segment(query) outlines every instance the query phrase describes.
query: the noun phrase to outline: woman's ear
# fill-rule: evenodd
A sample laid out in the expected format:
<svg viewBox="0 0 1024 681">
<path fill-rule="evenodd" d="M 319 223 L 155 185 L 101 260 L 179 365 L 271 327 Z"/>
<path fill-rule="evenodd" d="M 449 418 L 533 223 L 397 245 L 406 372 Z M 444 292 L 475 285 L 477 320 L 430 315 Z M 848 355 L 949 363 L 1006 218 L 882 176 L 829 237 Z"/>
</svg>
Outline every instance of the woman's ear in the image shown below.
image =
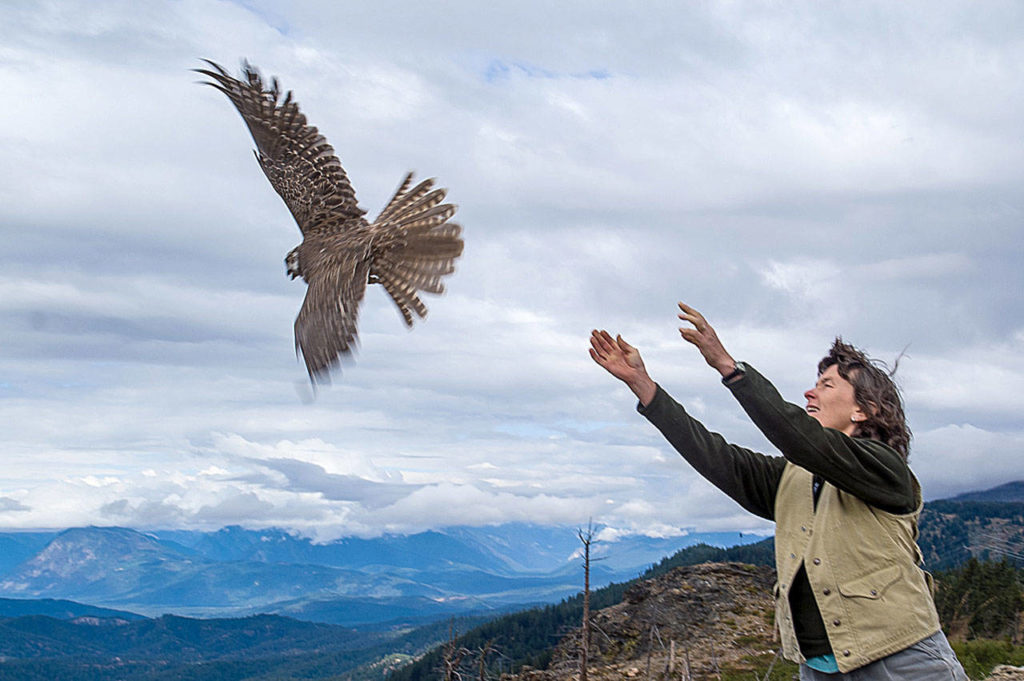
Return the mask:
<svg viewBox="0 0 1024 681">
<path fill-rule="evenodd" d="M 856 405 L 851 417 L 851 422 L 860 423 L 866 421 L 869 415 L 873 416 L 878 413 L 878 408 L 876 403 L 872 402 L 867 402 L 868 413 L 858 404 Z"/>
</svg>

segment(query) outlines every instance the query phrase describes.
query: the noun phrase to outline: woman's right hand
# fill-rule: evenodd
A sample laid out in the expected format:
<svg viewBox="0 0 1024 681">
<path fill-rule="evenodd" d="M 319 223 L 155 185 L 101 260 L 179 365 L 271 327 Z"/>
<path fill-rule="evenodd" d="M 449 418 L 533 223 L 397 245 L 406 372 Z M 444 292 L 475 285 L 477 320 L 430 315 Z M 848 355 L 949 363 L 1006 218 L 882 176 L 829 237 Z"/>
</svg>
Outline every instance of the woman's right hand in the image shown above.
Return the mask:
<svg viewBox="0 0 1024 681">
<path fill-rule="evenodd" d="M 589 352 L 594 361 L 629 387 L 644 406 L 648 405 L 656 393 L 656 385 L 647 373 L 639 352 L 636 348 L 628 344 L 620 335 L 614 338 L 605 330 L 593 330 L 590 340 L 591 346 Z"/>
</svg>

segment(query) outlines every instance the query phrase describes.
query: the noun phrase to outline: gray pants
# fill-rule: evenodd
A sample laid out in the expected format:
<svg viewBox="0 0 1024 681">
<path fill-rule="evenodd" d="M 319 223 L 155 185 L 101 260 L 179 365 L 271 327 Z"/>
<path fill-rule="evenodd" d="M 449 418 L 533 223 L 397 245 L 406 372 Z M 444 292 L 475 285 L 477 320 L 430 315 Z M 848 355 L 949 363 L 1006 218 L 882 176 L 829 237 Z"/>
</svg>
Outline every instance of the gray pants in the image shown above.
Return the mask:
<svg viewBox="0 0 1024 681">
<path fill-rule="evenodd" d="M 817 671 L 804 664 L 800 664 L 800 681 L 837 681 L 841 680 L 861 681 L 968 681 L 968 678 L 944 635 L 941 631 L 903 650 L 878 660 L 845 674 L 839 673 L 830 674 Z"/>
</svg>

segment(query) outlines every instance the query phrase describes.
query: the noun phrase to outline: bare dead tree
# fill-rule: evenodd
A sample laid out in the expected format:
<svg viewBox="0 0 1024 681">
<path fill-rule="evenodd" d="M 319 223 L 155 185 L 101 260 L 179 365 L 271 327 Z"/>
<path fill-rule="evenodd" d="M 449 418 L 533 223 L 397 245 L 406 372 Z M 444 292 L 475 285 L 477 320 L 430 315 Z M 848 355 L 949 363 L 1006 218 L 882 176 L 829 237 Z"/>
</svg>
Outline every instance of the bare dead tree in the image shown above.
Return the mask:
<svg viewBox="0 0 1024 681">
<path fill-rule="evenodd" d="M 602 635 L 608 644 L 612 644 L 613 642 L 610 636 L 599 626 L 595 622 L 591 622 L 590 625 L 591 629 Z"/>
<path fill-rule="evenodd" d="M 457 644 L 456 636 L 454 626 L 454 621 L 451 621 L 449 629 L 449 639 L 445 644 L 443 648 L 442 661 L 442 671 L 444 681 L 463 681 L 461 667 L 463 659 L 469 652 L 467 649 Z"/>
<path fill-rule="evenodd" d="M 652 657 L 654 649 L 655 638 L 662 652 L 666 651 L 666 647 L 660 635 L 660 631 L 656 622 L 651 624 L 650 633 L 650 638 L 648 646 L 647 663 L 647 670 L 646 675 L 648 679 L 652 679 Z M 666 660 L 666 673 L 668 668 L 668 660 Z M 674 640 L 671 641 L 674 651 Z M 658 614 L 656 607 L 655 614 Z"/>
<path fill-rule="evenodd" d="M 577 535 L 583 545 L 584 571 L 583 613 L 581 627 L 580 670 L 580 681 L 588 681 L 588 655 L 590 647 L 590 567 L 591 559 L 590 552 L 591 546 L 594 541 L 594 530 L 591 518 L 585 531 L 581 528 L 577 528 Z"/>
<path fill-rule="evenodd" d="M 481 648 L 479 652 L 478 665 L 478 681 L 486 681 L 487 677 L 486 673 L 487 667 L 487 658 L 492 649 L 495 639 L 489 639 Z"/>
</svg>

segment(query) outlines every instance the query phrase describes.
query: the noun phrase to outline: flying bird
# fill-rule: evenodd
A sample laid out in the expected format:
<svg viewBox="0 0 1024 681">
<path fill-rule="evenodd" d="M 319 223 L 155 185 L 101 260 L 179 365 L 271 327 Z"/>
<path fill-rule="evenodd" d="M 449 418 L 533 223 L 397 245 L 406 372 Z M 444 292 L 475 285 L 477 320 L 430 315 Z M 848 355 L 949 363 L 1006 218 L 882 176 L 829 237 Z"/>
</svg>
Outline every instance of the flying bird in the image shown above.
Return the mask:
<svg viewBox="0 0 1024 681">
<path fill-rule="evenodd" d="M 256 68 L 243 61 L 242 80 L 233 77 L 217 63 L 204 59 L 211 69 L 194 69 L 212 80 L 202 82 L 224 92 L 242 116 L 256 144 L 255 156 L 271 185 L 283 199 L 302 233 L 303 241 L 286 255 L 286 274 L 303 279 L 309 286 L 294 325 L 296 352 L 301 352 L 312 383 L 328 381 L 341 356 L 350 354 L 357 339 L 357 313 L 368 284 L 381 284 L 399 309 L 407 326 L 412 327 L 414 315 L 424 318 L 427 310 L 418 293 L 442 294 L 444 290 L 442 278 L 454 271 L 454 263 L 463 251 L 460 226 L 449 221 L 458 207 L 443 202 L 446 192 L 429 179 L 412 186 L 413 175 L 410 171 L 374 222 L 368 222 L 356 199 L 354 190 L 332 146 L 303 115 L 289 90 L 282 99 L 278 78 L 272 78 L 268 89 Z"/>
</svg>

